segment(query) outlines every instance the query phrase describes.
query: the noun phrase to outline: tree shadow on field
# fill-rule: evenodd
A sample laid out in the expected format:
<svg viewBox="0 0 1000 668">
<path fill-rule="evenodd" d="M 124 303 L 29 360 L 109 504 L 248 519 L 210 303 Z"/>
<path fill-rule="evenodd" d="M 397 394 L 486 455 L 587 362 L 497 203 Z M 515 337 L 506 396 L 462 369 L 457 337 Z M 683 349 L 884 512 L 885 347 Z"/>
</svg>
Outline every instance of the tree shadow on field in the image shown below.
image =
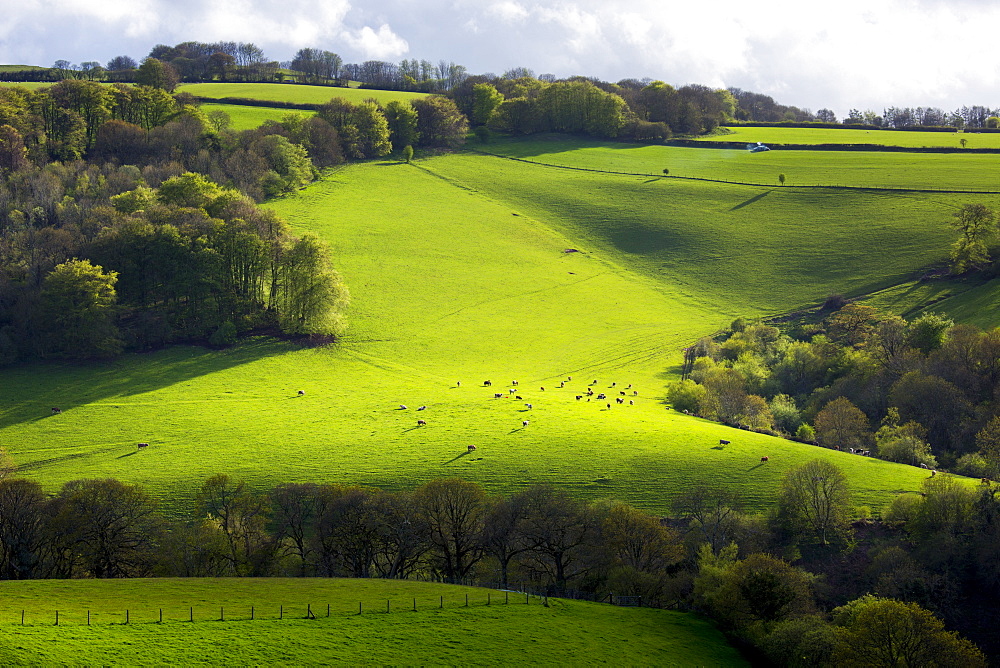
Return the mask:
<svg viewBox="0 0 1000 668">
<path fill-rule="evenodd" d="M 773 189 L 761 193 L 743 202 L 732 207 L 729 211 L 734 211 L 738 210 L 755 203 L 760 200 L 772 193 Z"/>
<path fill-rule="evenodd" d="M 130 353 L 112 361 L 98 361 L 82 363 L 31 363 L 2 370 L 4 390 L 0 397 L 0 428 L 44 419 L 72 420 L 72 414 L 66 414 L 72 408 L 117 397 L 124 398 L 164 388 L 196 378 L 296 350 L 295 345 L 274 339 L 256 338 L 223 351 L 191 346 L 173 346 L 150 353 Z M 276 384 L 275 395 L 282 395 L 287 391 Z M 51 407 L 59 407 L 61 412 L 53 415 Z"/>
</svg>

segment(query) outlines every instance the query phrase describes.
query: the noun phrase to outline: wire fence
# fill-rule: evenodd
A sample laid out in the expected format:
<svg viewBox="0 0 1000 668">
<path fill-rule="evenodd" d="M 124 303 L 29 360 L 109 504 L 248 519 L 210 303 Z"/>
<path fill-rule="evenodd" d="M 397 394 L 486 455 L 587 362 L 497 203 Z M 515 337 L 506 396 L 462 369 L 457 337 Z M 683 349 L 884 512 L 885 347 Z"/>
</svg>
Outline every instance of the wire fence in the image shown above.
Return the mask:
<svg viewBox="0 0 1000 668">
<path fill-rule="evenodd" d="M 551 598 L 587 601 L 626 607 L 644 607 L 643 596 L 600 594 L 576 589 L 536 588 L 521 584 L 504 587 L 501 582 L 474 584 L 458 581 L 449 583 L 476 587 L 479 591 L 457 596 L 450 596 L 348 600 L 340 600 L 334 603 L 252 604 L 231 604 L 166 607 L 123 608 L 117 611 L 106 609 L 23 609 L 13 615 L 0 615 L 0 626 L 88 626 L 293 620 L 316 620 L 333 617 L 340 618 L 363 615 L 423 612 L 435 610 L 518 605 L 548 605 Z"/>
</svg>

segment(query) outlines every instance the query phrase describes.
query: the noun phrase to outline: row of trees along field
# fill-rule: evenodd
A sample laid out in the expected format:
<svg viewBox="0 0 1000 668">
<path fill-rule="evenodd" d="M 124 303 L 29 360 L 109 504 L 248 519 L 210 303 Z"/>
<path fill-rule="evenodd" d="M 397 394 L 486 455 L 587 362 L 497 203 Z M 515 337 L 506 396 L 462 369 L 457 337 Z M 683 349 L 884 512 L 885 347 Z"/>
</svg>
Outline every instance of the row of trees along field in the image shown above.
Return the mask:
<svg viewBox="0 0 1000 668">
<path fill-rule="evenodd" d="M 672 385 L 668 394 L 675 408 L 734 425 L 845 450 L 864 450 L 879 458 L 933 469 L 942 465 L 971 477 L 1000 477 L 1000 400 L 995 391 L 1000 381 L 1000 328 L 984 332 L 971 325 L 958 325 L 932 312 L 908 321 L 859 303 L 839 304 L 820 324 L 801 327 L 785 335 L 775 326 L 738 320 L 719 338 L 703 338 L 687 351 L 684 379 Z"/>
<path fill-rule="evenodd" d="M 897 665 L 881 657 L 902 654 L 911 665 L 986 665 L 973 644 L 946 630 L 940 618 L 978 637 L 990 624 L 967 617 L 957 602 L 970 595 L 987 621 L 995 610 L 1000 577 L 997 556 L 1000 504 L 993 486 L 975 490 L 943 475 L 927 481 L 923 494 L 899 497 L 880 524 L 848 524 L 853 507 L 843 474 L 832 464 L 818 459 L 787 472 L 775 510 L 768 516 L 747 515 L 733 490 L 697 488 L 675 497 L 675 518 L 658 518 L 616 502 L 585 502 L 544 484 L 503 497 L 488 497 L 479 485 L 458 479 L 435 479 L 408 493 L 339 485 L 283 484 L 263 494 L 223 474 L 212 477 L 199 489 L 189 519 L 167 519 L 143 488 L 109 479 L 72 481 L 51 497 L 36 482 L 10 477 L 0 479 L 0 575 L 3 579 L 165 576 L 335 576 L 433 579 L 506 588 L 516 583 L 554 595 L 576 592 L 602 599 L 609 595 L 641 597 L 643 604 L 700 611 L 713 617 L 729 634 L 753 646 L 778 665 Z M 799 553 L 804 567 L 794 566 L 776 555 Z"/>
</svg>

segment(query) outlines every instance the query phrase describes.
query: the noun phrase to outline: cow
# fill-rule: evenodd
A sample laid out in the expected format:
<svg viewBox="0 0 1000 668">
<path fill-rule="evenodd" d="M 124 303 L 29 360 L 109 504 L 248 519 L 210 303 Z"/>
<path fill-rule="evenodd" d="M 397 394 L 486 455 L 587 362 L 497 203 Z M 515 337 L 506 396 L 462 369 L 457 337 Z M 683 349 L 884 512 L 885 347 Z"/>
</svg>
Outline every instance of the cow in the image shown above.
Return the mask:
<svg viewBox="0 0 1000 668">
<path fill-rule="evenodd" d="M 427 422 L 426 421 L 422 419 L 418 419 L 417 422 L 417 426 L 426 426 Z"/>
<path fill-rule="evenodd" d="M 624 399 L 617 397 L 615 401 L 619 404 L 624 404 Z"/>
<path fill-rule="evenodd" d="M 137 446 L 138 449 L 141 449 L 149 447 L 149 443 L 143 443 L 138 443 Z"/>
<path fill-rule="evenodd" d="M 475 445 L 470 445 L 472 444 L 468 445 L 467 450 L 469 452 L 475 451 L 477 449 Z"/>
<path fill-rule="evenodd" d="M 517 386 L 518 385 L 518 381 L 516 380 L 512 380 L 511 383 L 511 385 Z"/>
<path fill-rule="evenodd" d="M 532 409 L 533 407 L 534 406 L 530 403 L 526 403 L 525 405 L 528 409 Z"/>
<path fill-rule="evenodd" d="M 491 386 L 492 384 L 490 380 L 485 380 L 483 384 L 485 386 Z"/>
<path fill-rule="evenodd" d="M 638 396 L 638 392 L 634 390 L 633 392 L 633 396 Z"/>
<path fill-rule="evenodd" d="M 582 395 L 576 395 L 575 398 L 578 401 L 582 399 Z"/>
<path fill-rule="evenodd" d="M 419 407 L 418 406 L 417 411 L 421 411 L 426 410 L 427 406 L 425 405 L 423 405 Z"/>
<path fill-rule="evenodd" d="M 399 407 L 400 410 L 406 410 L 408 406 L 400 404 Z"/>
<path fill-rule="evenodd" d="M 720 439 L 719 442 L 720 445 L 729 445 L 730 443 L 730 441 L 728 440 Z"/>
<path fill-rule="evenodd" d="M 305 391 L 304 390 L 300 390 L 297 392 L 298 396 L 303 396 L 305 395 Z"/>
<path fill-rule="evenodd" d="M 494 393 L 494 398 L 503 398 L 504 395 L 501 393 Z"/>
<path fill-rule="evenodd" d="M 611 404 L 609 402 L 607 405 L 606 403 L 607 409 L 609 409 L 611 408 Z"/>
<path fill-rule="evenodd" d="M 626 396 L 626 392 L 624 391 L 620 391 L 620 395 L 622 396 Z"/>
<path fill-rule="evenodd" d="M 629 405 L 634 405 L 634 400 L 629 400 Z"/>
<path fill-rule="evenodd" d="M 764 456 L 760 458 L 762 463 L 770 461 L 768 456 Z"/>
<path fill-rule="evenodd" d="M 924 463 L 921 463 L 919 464 L 920 468 L 926 469 L 930 468 Z"/>
<path fill-rule="evenodd" d="M 568 376 L 566 380 L 568 381 L 566 382 L 571 381 L 572 381 L 572 377 L 570 376 Z"/>
<path fill-rule="evenodd" d="M 57 407 L 53 407 L 52 409 L 51 407 L 51 412 L 53 415 L 62 413 L 61 412 L 61 409 Z"/>
<path fill-rule="evenodd" d="M 525 427 L 526 427 L 529 425 L 529 421 L 527 420 L 523 420 L 522 422 L 522 426 Z"/>
<path fill-rule="evenodd" d="M 544 391 L 545 389 L 544 387 L 540 387 L 540 391 Z"/>
<path fill-rule="evenodd" d="M 456 381 L 456 387 L 461 387 L 461 381 Z"/>
<path fill-rule="evenodd" d="M 522 396 L 518 395 L 515 395 L 515 399 L 518 400 L 523 401 L 523 400 Z"/>
<path fill-rule="evenodd" d="M 606 399 L 606 394 L 602 393 L 600 393 L 597 395 L 597 399 L 600 400 Z"/>
</svg>

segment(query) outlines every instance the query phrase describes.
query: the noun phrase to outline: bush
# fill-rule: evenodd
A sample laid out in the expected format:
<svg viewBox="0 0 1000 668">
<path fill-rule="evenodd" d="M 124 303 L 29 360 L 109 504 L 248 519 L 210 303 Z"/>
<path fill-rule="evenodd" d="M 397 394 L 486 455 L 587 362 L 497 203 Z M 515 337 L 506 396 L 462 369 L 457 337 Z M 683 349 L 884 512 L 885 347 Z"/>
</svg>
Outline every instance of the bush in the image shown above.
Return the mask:
<svg viewBox="0 0 1000 668">
<path fill-rule="evenodd" d="M 667 397 L 675 410 L 682 411 L 686 410 L 691 413 L 698 413 L 699 403 L 704 396 L 706 391 L 704 387 L 690 379 L 686 379 L 679 382 L 672 384 L 668 389 Z"/>
<path fill-rule="evenodd" d="M 969 453 L 959 458 L 955 464 L 953 473 L 974 478 L 981 478 L 988 477 L 991 472 L 991 467 L 982 455 L 978 453 Z"/>
<path fill-rule="evenodd" d="M 803 423 L 799 426 L 795 433 L 795 438 L 800 441 L 810 443 L 815 443 L 816 439 L 815 430 L 808 424 Z"/>
<path fill-rule="evenodd" d="M 221 324 L 211 336 L 209 342 L 212 346 L 223 347 L 235 344 L 237 340 L 237 330 L 235 324 L 230 320 Z"/>
</svg>

